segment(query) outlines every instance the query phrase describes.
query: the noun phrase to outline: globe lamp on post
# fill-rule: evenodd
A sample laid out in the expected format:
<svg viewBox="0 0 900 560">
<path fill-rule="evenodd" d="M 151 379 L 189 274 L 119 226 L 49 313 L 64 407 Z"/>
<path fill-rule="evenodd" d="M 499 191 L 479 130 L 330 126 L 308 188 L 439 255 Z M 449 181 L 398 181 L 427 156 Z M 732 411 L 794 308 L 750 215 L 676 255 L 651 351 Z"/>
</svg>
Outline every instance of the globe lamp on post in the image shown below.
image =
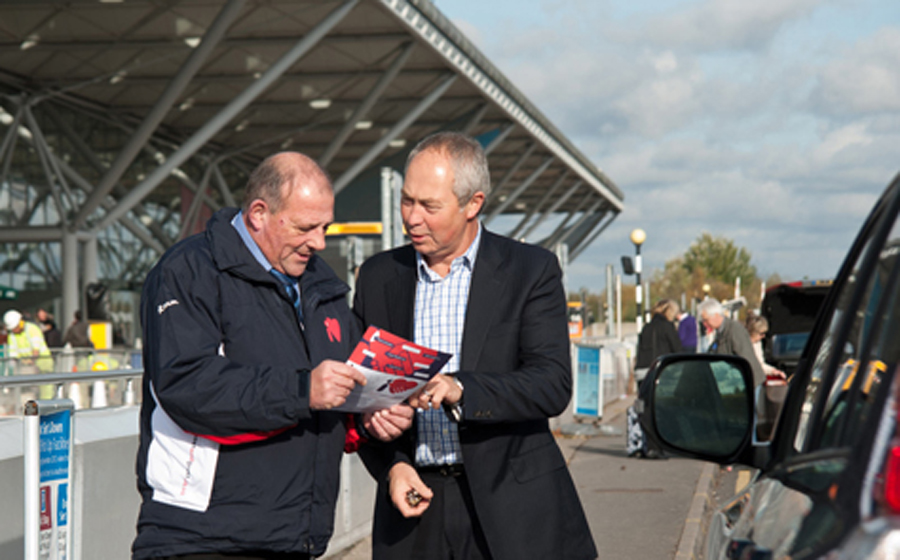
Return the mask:
<svg viewBox="0 0 900 560">
<path fill-rule="evenodd" d="M 646 241 L 646 232 L 638 227 L 631 232 L 630 239 L 635 246 L 635 263 L 634 267 L 636 278 L 636 288 L 635 293 L 637 314 L 636 321 L 637 333 L 640 334 L 643 324 L 643 304 L 641 274 L 642 269 L 641 250 L 641 245 Z"/>
</svg>

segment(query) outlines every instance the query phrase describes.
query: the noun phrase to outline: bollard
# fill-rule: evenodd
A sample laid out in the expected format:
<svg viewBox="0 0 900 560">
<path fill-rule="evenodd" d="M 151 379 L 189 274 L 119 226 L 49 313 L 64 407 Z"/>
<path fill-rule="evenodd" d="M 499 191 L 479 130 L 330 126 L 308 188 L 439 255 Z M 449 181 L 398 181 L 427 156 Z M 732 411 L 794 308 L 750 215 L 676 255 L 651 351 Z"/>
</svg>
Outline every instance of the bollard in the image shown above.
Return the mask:
<svg viewBox="0 0 900 560">
<path fill-rule="evenodd" d="M 93 388 L 91 397 L 91 408 L 104 408 L 108 406 L 108 402 L 106 390 L 106 383 L 100 379 L 93 382 Z M 96 362 L 91 366 L 92 371 L 104 371 L 108 369 L 105 363 L 101 362 Z"/>
<path fill-rule="evenodd" d="M 80 384 L 77 382 L 71 382 L 69 386 L 68 396 L 70 400 L 72 400 L 75 409 L 81 409 L 83 405 L 82 404 L 81 399 Z"/>
<path fill-rule="evenodd" d="M 126 383 L 126 389 L 124 395 L 124 404 L 129 406 L 135 404 L 135 394 L 133 386 L 133 379 L 128 379 Z"/>
</svg>

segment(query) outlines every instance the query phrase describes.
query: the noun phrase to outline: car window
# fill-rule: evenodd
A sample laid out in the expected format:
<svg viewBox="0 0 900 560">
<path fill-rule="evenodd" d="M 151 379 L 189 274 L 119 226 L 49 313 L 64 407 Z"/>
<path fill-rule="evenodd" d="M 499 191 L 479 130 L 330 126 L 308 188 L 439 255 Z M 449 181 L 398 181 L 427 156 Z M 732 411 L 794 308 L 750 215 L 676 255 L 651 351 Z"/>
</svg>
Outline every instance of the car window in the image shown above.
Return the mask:
<svg viewBox="0 0 900 560">
<path fill-rule="evenodd" d="M 796 451 L 821 449 L 840 445 L 849 436 L 842 430 L 861 427 L 873 397 L 889 363 L 895 363 L 896 357 L 887 355 L 898 351 L 890 343 L 891 333 L 896 338 L 897 330 L 885 329 L 885 320 L 890 318 L 896 298 L 896 283 L 891 274 L 897 262 L 897 249 L 900 244 L 900 229 L 895 216 L 883 216 L 880 220 L 891 219 L 893 224 L 885 243 L 874 246 L 872 236 L 868 239 L 852 269 L 852 273 L 840 288 L 828 328 L 814 356 L 810 356 L 812 368 L 805 390 L 804 402 L 792 445 Z M 814 406 L 822 391 L 827 391 L 827 397 L 821 409 L 820 436 L 816 442 L 811 441 Z M 870 251 L 878 251 L 878 260 L 873 274 L 860 269 Z M 838 340 L 843 320 L 848 313 L 852 313 L 853 318 L 849 333 L 843 340 Z M 833 362 L 836 353 L 838 369 L 825 388 L 822 382 L 827 379 L 826 370 Z M 870 334 L 874 335 L 870 353 L 864 356 L 864 345 Z M 853 295 L 858 288 L 864 290 L 859 306 L 855 306 Z M 881 229 L 878 225 L 870 230 L 873 234 Z"/>
</svg>

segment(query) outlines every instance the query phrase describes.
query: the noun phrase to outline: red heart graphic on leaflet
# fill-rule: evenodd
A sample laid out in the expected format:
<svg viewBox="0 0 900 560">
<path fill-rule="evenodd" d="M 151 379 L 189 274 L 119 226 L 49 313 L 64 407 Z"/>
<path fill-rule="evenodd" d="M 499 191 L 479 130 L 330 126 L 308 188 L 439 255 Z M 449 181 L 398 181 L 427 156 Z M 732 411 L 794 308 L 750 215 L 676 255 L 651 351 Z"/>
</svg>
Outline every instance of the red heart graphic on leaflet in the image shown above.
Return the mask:
<svg viewBox="0 0 900 560">
<path fill-rule="evenodd" d="M 409 389 L 413 388 L 417 386 L 416 382 L 403 379 L 398 379 L 390 382 L 390 393 L 394 394 L 401 393 Z"/>
</svg>

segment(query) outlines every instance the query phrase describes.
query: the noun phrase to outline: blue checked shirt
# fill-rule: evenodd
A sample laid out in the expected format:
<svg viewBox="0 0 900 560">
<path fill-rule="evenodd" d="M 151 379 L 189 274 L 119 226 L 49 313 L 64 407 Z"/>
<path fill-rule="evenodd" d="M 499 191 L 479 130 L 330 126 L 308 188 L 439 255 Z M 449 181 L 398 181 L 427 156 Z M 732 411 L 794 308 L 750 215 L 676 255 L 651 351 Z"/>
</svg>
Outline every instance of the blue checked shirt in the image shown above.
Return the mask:
<svg viewBox="0 0 900 560">
<path fill-rule="evenodd" d="M 481 228 L 479 224 L 478 234 L 465 253 L 453 261 L 446 277 L 442 278 L 428 267 L 424 259 L 416 253 L 418 274 L 415 303 L 414 328 L 414 343 L 452 354 L 451 358 L 440 373 L 458 372 L 463 331 L 473 268 L 481 238 Z M 422 466 L 463 463 L 457 424 L 449 419 L 442 409 L 417 411 L 417 429 L 416 464 Z"/>
</svg>

